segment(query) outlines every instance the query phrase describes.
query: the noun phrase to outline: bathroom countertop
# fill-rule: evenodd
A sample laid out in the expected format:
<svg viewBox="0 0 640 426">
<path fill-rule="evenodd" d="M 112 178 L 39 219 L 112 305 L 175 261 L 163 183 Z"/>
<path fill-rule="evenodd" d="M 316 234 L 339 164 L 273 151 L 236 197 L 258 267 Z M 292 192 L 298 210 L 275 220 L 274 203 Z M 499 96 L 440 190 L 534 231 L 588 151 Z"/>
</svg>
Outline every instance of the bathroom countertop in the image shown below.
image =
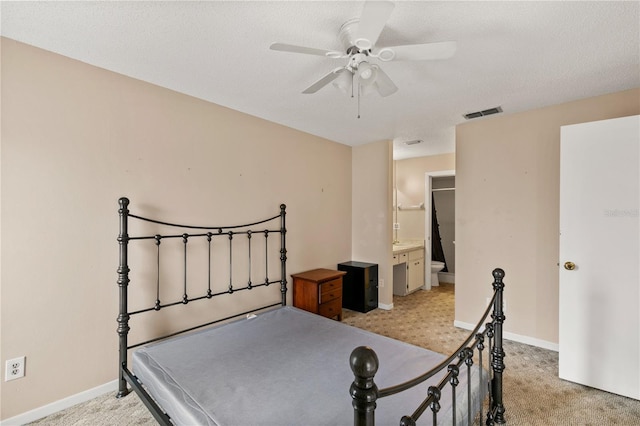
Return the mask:
<svg viewBox="0 0 640 426">
<path fill-rule="evenodd" d="M 403 241 L 393 245 L 393 254 L 399 254 L 411 251 L 418 249 L 423 249 L 425 244 L 421 241 Z"/>
</svg>

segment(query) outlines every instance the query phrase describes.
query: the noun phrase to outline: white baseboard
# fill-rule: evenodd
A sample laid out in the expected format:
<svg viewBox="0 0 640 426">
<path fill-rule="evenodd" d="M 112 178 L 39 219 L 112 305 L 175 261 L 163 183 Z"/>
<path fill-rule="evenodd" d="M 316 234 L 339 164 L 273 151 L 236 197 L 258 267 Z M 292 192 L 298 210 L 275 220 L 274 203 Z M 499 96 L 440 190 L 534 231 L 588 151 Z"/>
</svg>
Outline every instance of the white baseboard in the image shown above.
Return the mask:
<svg viewBox="0 0 640 426">
<path fill-rule="evenodd" d="M 385 310 L 392 310 L 393 308 L 393 303 L 389 304 L 378 303 L 378 308 Z"/>
<path fill-rule="evenodd" d="M 455 273 L 445 272 L 438 272 L 438 276 L 439 282 L 448 283 L 455 283 Z"/>
<path fill-rule="evenodd" d="M 509 340 L 553 351 L 558 352 L 559 350 L 559 346 L 558 344 L 534 338 L 528 336 L 524 336 L 513 333 L 507 332 L 503 332 L 503 338 Z M 475 325 L 455 320 L 454 322 L 454 326 L 460 328 L 468 330 L 473 330 L 475 327 Z"/>
<path fill-rule="evenodd" d="M 100 396 L 109 392 L 114 392 L 114 398 L 118 388 L 118 380 L 113 381 L 54 402 L 27 412 L 0 422 L 0 426 L 18 426 L 38 420 L 55 413 Z"/>
</svg>

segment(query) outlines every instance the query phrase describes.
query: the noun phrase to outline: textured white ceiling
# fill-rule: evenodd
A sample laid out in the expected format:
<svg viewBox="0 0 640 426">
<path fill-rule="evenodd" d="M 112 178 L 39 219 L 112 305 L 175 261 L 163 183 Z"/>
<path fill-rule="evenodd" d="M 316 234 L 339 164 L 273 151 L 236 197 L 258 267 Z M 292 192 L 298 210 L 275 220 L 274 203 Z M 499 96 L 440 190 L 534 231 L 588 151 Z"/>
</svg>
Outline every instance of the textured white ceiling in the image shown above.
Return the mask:
<svg viewBox="0 0 640 426">
<path fill-rule="evenodd" d="M 457 40 L 457 54 L 448 60 L 381 63 L 400 91 L 384 99 L 375 94 L 361 98 L 361 118 L 357 119 L 357 101 L 330 85 L 309 96 L 300 92 L 345 60 L 273 51 L 268 48 L 272 41 L 331 50 L 343 50 L 338 38 L 339 27 L 348 19 L 359 16 L 364 2 L 316 1 L 85 2 L 1 2 L 1 35 L 97 66 L 181 92 L 316 135 L 352 146 L 382 140 L 394 140 L 395 159 L 451 152 L 455 150 L 455 125 L 464 121 L 462 114 L 501 105 L 506 114 L 640 86 L 640 1 L 587 2 L 559 1 L 509 2 L 399 1 L 376 45 L 382 46 Z M 423 139 L 423 143 L 406 147 L 404 140 Z"/>
</svg>

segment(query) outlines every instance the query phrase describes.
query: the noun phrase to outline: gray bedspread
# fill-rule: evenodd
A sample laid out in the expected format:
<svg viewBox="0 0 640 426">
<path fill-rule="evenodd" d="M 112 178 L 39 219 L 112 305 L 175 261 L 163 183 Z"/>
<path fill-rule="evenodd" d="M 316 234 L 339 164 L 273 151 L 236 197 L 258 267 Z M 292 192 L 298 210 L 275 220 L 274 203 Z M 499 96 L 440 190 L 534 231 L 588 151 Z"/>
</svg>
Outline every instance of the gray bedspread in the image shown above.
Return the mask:
<svg viewBox="0 0 640 426">
<path fill-rule="evenodd" d="M 350 353 L 356 346 L 367 345 L 376 351 L 381 365 L 374 380 L 380 389 L 406 381 L 426 371 L 444 359 L 443 355 L 331 320 L 291 307 L 282 307 L 256 316 L 140 348 L 133 355 L 133 372 L 177 425 L 258 426 L 304 425 L 309 426 L 331 425 L 346 426 L 353 424 L 353 411 L 349 389 L 354 377 L 348 364 Z M 426 394 L 427 385 L 437 383 L 435 379 L 410 391 L 378 400 L 375 416 L 377 425 L 397 425 L 402 415 L 411 414 Z M 461 373 L 457 396 L 457 423 L 466 423 L 466 367 Z M 444 390 L 437 424 L 451 424 L 450 390 Z M 417 424 L 431 424 L 431 412 L 427 411 Z M 475 394 L 479 392 L 479 381 L 477 377 L 472 379 Z M 475 367 L 474 375 L 481 371 Z"/>
</svg>

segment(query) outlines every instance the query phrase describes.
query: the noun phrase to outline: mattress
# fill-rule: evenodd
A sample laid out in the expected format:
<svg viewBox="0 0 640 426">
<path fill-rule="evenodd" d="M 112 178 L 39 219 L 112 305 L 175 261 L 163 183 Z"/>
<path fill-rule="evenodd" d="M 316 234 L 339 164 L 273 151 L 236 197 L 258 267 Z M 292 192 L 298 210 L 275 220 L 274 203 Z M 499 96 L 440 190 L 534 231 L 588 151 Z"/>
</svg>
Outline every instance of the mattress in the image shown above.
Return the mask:
<svg viewBox="0 0 640 426">
<path fill-rule="evenodd" d="M 348 364 L 350 353 L 356 346 L 368 346 L 374 349 L 381 364 L 374 380 L 379 389 L 398 384 L 425 372 L 447 357 L 440 354 L 363 330 L 291 307 L 282 307 L 256 316 L 142 347 L 133 353 L 133 372 L 176 425 L 255 426 L 276 426 L 305 424 L 309 426 L 352 425 L 354 416 L 349 389 L 354 377 Z M 428 386 L 439 381 L 437 377 L 409 391 L 378 400 L 375 415 L 377 425 L 398 425 L 401 415 L 411 415 L 426 395 Z M 457 395 L 457 423 L 466 424 L 467 379 L 466 366 L 461 372 Z M 451 390 L 447 387 L 443 392 L 437 424 L 451 424 Z M 487 386 L 479 386 L 479 375 L 482 370 L 474 366 L 472 377 L 474 411 L 479 409 L 478 396 Z M 417 424 L 431 425 L 432 414 L 428 409 Z"/>
</svg>

